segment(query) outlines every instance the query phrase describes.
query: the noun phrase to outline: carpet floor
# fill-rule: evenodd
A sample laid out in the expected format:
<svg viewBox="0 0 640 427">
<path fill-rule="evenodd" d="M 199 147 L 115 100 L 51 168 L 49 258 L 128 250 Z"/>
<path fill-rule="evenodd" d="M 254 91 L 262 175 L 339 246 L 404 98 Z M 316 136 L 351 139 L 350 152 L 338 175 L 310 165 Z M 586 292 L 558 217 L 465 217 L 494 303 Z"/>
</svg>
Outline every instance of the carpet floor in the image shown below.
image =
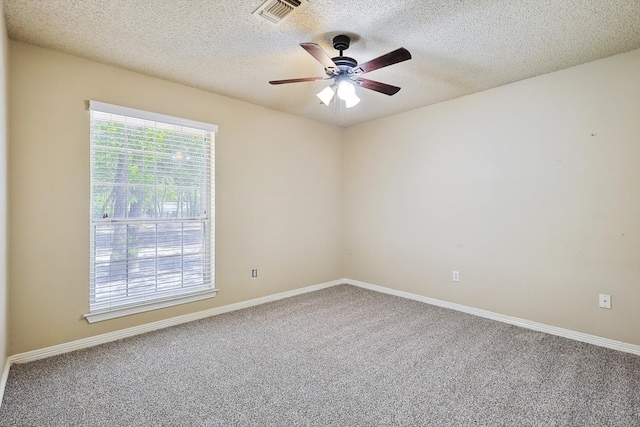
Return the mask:
<svg viewBox="0 0 640 427">
<path fill-rule="evenodd" d="M 640 357 L 351 286 L 342 285 L 54 357 L 11 367 L 0 414 L 1 426 L 363 426 L 640 426 Z"/>
</svg>

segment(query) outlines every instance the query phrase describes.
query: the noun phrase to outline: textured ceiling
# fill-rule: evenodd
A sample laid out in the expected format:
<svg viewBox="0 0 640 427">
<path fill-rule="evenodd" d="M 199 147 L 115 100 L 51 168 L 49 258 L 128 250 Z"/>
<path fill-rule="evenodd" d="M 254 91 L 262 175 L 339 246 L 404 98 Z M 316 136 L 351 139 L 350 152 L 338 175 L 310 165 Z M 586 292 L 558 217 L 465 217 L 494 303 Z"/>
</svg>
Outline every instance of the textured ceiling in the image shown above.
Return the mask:
<svg viewBox="0 0 640 427">
<path fill-rule="evenodd" d="M 241 100 L 325 122 L 347 126 L 413 109 L 635 49 L 640 48 L 640 0 L 424 0 L 420 1 L 358 0 L 307 0 L 284 22 L 277 27 L 252 14 L 264 0 L 4 0 L 4 9 L 10 38 L 187 85 Z M 363 102 L 353 108 L 338 110 L 320 104 L 315 96 L 328 83 L 317 82 L 272 86 L 267 81 L 287 78 L 324 76 L 323 67 L 298 45 L 302 41 L 319 43 L 330 56 L 338 56 L 330 42 L 337 33 L 352 36 L 351 48 L 344 53 L 362 63 L 403 46 L 414 56 L 411 60 L 368 73 L 364 77 L 402 87 L 400 92 L 391 97 L 361 88 L 356 89 Z"/>
</svg>

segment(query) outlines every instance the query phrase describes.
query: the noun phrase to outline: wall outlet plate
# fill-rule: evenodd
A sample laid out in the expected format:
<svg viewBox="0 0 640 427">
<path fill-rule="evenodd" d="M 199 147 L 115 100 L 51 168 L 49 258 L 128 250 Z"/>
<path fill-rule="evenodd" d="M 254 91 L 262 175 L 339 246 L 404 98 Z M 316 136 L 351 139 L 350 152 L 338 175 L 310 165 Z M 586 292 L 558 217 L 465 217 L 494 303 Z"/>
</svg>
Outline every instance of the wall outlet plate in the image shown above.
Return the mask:
<svg viewBox="0 0 640 427">
<path fill-rule="evenodd" d="M 600 308 L 611 309 L 611 295 L 607 294 L 599 294 L 599 306 Z"/>
<path fill-rule="evenodd" d="M 460 275 L 459 271 L 453 271 L 453 281 L 455 282 L 459 282 L 460 280 Z"/>
</svg>

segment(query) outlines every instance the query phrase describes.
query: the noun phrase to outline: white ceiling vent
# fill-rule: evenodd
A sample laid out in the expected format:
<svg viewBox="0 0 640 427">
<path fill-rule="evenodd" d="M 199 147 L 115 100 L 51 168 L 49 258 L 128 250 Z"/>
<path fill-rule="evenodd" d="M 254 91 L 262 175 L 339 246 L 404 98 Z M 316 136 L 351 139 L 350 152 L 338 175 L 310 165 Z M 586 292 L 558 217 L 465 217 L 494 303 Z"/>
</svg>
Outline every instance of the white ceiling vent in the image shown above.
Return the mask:
<svg viewBox="0 0 640 427">
<path fill-rule="evenodd" d="M 254 15 L 258 15 L 274 25 L 278 25 L 285 20 L 301 5 L 301 1 L 297 0 L 267 0 L 253 12 Z"/>
</svg>

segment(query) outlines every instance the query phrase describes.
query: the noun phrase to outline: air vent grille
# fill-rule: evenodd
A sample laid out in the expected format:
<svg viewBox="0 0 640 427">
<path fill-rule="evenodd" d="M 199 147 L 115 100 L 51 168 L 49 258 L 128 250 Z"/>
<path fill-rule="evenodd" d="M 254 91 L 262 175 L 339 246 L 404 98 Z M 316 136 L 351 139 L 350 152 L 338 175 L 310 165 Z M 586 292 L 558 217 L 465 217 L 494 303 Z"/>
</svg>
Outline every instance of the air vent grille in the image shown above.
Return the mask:
<svg viewBox="0 0 640 427">
<path fill-rule="evenodd" d="M 290 16 L 295 9 L 301 5 L 301 1 L 297 0 L 268 0 L 252 13 L 263 18 L 274 25 L 278 25 Z"/>
</svg>

